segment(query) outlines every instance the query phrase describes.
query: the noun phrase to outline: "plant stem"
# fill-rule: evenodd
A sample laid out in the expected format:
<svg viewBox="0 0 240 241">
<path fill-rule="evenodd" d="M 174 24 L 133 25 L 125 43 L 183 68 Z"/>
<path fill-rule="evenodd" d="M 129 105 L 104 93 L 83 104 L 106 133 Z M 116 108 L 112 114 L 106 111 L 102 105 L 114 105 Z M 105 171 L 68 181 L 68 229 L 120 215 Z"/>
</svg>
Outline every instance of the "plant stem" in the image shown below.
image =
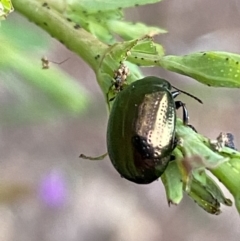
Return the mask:
<svg viewBox="0 0 240 241">
<path fill-rule="evenodd" d="M 98 55 L 102 56 L 109 47 L 101 42 L 91 34 L 86 31 L 78 25 L 66 19 L 62 14 L 58 12 L 53 8 L 48 5 L 46 0 L 45 2 L 37 0 L 12 0 L 13 5 L 16 11 L 17 11 L 42 28 L 52 36 L 58 40 L 67 47 L 67 48 L 76 53 L 93 69 L 95 73 L 97 72 L 100 59 Z"/>
</svg>

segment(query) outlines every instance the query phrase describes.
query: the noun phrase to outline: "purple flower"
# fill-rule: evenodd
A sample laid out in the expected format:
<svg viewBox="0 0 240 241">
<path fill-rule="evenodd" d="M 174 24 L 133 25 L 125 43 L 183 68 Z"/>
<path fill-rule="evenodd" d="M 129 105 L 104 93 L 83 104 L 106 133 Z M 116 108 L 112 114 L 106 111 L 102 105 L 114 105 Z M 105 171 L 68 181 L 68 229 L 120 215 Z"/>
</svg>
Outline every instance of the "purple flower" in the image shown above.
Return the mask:
<svg viewBox="0 0 240 241">
<path fill-rule="evenodd" d="M 42 180 L 40 182 L 39 194 L 40 198 L 47 206 L 52 207 L 59 207 L 65 204 L 66 202 L 67 196 L 67 192 L 66 181 L 64 176 L 62 172 L 55 170 L 54 170 L 49 173 L 43 176 Z"/>
</svg>

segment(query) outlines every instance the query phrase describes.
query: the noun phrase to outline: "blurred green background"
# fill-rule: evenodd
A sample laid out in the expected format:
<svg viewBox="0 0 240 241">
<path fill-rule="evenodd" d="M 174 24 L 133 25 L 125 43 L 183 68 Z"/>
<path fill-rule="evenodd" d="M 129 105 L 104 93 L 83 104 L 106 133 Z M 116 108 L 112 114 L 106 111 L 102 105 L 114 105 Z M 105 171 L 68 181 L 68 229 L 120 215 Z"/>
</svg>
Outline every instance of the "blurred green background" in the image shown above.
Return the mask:
<svg viewBox="0 0 240 241">
<path fill-rule="evenodd" d="M 164 189 L 160 180 L 146 186 L 137 185 L 120 178 L 107 157 L 103 162 L 94 162 L 78 159 L 80 153 L 95 156 L 106 153 L 106 127 L 108 118 L 103 96 L 98 86 L 93 72 L 81 59 L 36 26 L 14 12 L 1 24 L 0 39 L 0 149 L 1 153 L 0 166 L 0 241 L 119 241 L 146 241 L 199 240 L 212 241 L 239 240 L 240 233 L 239 224 L 239 216 L 235 208 L 223 207 L 223 213 L 218 217 L 207 214 L 186 196 L 180 206 L 168 208 Z M 240 54 L 240 2 L 236 0 L 223 1 L 203 0 L 182 1 L 176 0 L 166 0 L 161 3 L 130 9 L 126 13 L 126 18 L 133 21 L 140 21 L 168 29 L 169 33 L 155 38 L 165 46 L 166 54 L 182 55 L 196 51 L 215 50 L 234 52 Z M 174 85 L 197 96 L 204 101 L 204 105 L 200 105 L 190 98 L 184 95 L 180 97 L 188 106 L 191 122 L 200 133 L 214 139 L 221 131 L 234 133 L 236 147 L 240 146 L 240 130 L 239 121 L 240 115 L 239 90 L 216 89 L 204 86 L 189 78 L 165 71 L 159 68 L 144 68 L 145 75 L 156 75 L 167 79 Z M 61 65 L 50 63 L 50 69 L 42 69 L 41 58 L 46 55 L 50 61 L 59 62 L 69 59 Z"/>
</svg>

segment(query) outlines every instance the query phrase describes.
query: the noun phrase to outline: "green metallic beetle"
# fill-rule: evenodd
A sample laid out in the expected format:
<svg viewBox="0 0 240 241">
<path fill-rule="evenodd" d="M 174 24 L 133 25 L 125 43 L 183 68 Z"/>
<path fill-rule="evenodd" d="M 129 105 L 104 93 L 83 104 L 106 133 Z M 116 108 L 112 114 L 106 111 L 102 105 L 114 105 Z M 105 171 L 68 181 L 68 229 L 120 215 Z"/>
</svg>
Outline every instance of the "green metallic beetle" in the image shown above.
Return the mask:
<svg viewBox="0 0 240 241">
<path fill-rule="evenodd" d="M 140 184 L 148 184 L 159 178 L 165 170 L 171 158 L 172 152 L 177 145 L 177 141 L 175 136 L 176 120 L 176 109 L 183 107 L 183 123 L 188 126 L 188 113 L 184 104 L 180 101 L 174 101 L 174 98 L 178 96 L 181 92 L 185 93 L 201 102 L 199 99 L 183 91 L 178 90 L 171 92 L 171 84 L 166 80 L 151 76 L 135 81 L 118 93 L 112 108 L 108 122 L 107 135 L 107 148 L 110 159 L 116 169 L 122 177 L 130 181 Z"/>
</svg>

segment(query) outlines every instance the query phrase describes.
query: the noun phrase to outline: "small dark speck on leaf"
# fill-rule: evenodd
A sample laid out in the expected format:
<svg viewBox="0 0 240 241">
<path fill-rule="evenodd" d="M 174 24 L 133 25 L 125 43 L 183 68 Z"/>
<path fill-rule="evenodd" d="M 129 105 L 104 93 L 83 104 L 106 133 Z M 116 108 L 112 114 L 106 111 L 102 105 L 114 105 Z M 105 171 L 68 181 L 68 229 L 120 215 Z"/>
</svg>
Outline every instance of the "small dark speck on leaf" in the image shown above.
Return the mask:
<svg viewBox="0 0 240 241">
<path fill-rule="evenodd" d="M 79 24 L 75 24 L 77 25 L 74 25 L 75 30 L 76 29 L 80 29 L 81 28 Z"/>
<path fill-rule="evenodd" d="M 67 21 L 71 22 L 73 21 L 69 18 L 67 18 Z"/>
<path fill-rule="evenodd" d="M 227 61 L 230 59 L 228 58 L 224 59 Z"/>
<path fill-rule="evenodd" d="M 238 65 L 239 63 L 237 60 L 236 64 Z"/>
<path fill-rule="evenodd" d="M 207 53 L 203 53 L 203 56 L 207 55 L 205 54 Z"/>
<path fill-rule="evenodd" d="M 140 4 L 135 4 L 135 7 L 138 7 L 139 5 Z"/>
<path fill-rule="evenodd" d="M 96 61 L 99 57 L 100 59 L 100 55 L 99 54 L 95 56 Z"/>
<path fill-rule="evenodd" d="M 42 5 L 43 7 L 47 7 L 48 5 L 45 1 Z"/>
<path fill-rule="evenodd" d="M 47 26 L 49 25 L 45 22 L 42 23 L 46 26 Z"/>
</svg>

